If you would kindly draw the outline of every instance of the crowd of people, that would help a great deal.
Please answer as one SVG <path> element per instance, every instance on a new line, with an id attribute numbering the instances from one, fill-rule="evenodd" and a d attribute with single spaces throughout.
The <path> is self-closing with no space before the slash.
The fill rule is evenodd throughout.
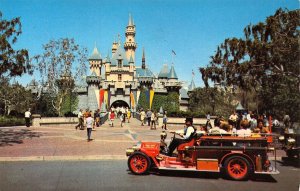
<path id="1" fill-rule="evenodd" d="M 207 122 L 205 126 L 200 126 L 200 130 L 204 132 L 204 133 L 215 134 L 233 134 L 239 136 L 261 136 L 261 134 L 266 133 L 270 133 L 270 128 L 268 119 L 266 115 L 265 114 L 261 115 L 258 115 L 254 114 L 250 111 L 249 113 L 243 113 L 245 114 L 233 112 L 229 117 L 228 120 L 225 120 L 224 117 L 220 116 L 214 119 L 214 125 L 211 124 L 210 114 L 208 112 L 207 117 Z"/>

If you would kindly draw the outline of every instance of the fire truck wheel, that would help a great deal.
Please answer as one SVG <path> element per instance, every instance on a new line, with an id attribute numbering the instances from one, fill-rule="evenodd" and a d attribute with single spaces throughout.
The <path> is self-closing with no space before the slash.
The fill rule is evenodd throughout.
<path id="1" fill-rule="evenodd" d="M 135 174 L 139 175 L 148 173 L 150 168 L 151 164 L 150 160 L 148 156 L 141 152 L 136 152 L 130 156 L 128 160 L 128 166 L 130 171 Z"/>
<path id="2" fill-rule="evenodd" d="M 230 178 L 234 180 L 242 180 L 247 179 L 248 175 L 249 177 L 250 169 L 250 165 L 248 161 L 248 160 L 243 157 L 239 156 L 232 156 L 228 158 L 227 158 L 224 164 L 226 175 Z"/>

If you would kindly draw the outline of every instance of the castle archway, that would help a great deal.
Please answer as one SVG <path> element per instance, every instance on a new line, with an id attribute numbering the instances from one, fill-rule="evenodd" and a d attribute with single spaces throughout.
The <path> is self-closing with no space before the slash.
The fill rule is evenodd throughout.
<path id="1" fill-rule="evenodd" d="M 118 100 L 114 101 L 111 105 L 111 107 L 117 108 L 118 107 L 124 107 L 124 108 L 128 107 L 129 109 L 129 107 L 128 103 L 122 100 Z"/>

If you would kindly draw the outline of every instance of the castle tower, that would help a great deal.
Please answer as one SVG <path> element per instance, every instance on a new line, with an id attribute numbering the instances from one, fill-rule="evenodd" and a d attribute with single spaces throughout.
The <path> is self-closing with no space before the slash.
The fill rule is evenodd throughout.
<path id="1" fill-rule="evenodd" d="M 101 81 L 101 80 L 100 76 L 97 76 L 96 72 L 92 72 L 92 74 L 91 75 L 86 77 L 86 81 L 88 85 L 88 95 L 87 100 L 88 108 L 92 111 L 96 111 L 94 110 L 99 109 L 98 102 L 97 94 L 98 96 L 99 94 L 99 85 Z"/>
<path id="2" fill-rule="evenodd" d="M 94 73 L 98 76 L 102 76 L 101 75 L 102 59 L 100 54 L 98 50 L 95 45 L 92 55 L 89 57 L 88 61 L 89 59 L 90 67 L 90 73 Z"/>
<path id="3" fill-rule="evenodd" d="M 132 18 L 130 14 L 129 15 L 129 22 L 126 28 L 125 37 L 126 35 L 126 40 L 124 44 L 124 48 L 126 52 L 126 57 L 128 61 L 132 55 L 134 61 L 135 59 L 135 51 L 137 47 L 137 45 L 135 41 L 135 26 Z"/>

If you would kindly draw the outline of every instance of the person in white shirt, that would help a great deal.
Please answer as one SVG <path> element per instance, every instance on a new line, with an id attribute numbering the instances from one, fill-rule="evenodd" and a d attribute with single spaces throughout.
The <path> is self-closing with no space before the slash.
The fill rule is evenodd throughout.
<path id="1" fill-rule="evenodd" d="M 30 127 L 30 123 L 31 115 L 30 109 L 28 109 L 25 113 L 25 119 L 26 127 Z"/>
<path id="2" fill-rule="evenodd" d="M 78 115 L 78 123 L 75 127 L 76 131 L 78 128 L 78 126 L 81 131 L 83 128 L 83 120 L 84 122 L 83 117 L 82 109 L 80 109 Z"/>
<path id="3" fill-rule="evenodd" d="M 186 142 L 190 140 L 191 136 L 193 135 L 196 130 L 193 126 L 193 118 L 186 118 L 185 123 L 186 126 L 185 126 L 183 130 L 175 131 L 177 132 L 171 131 L 170 132 L 170 133 L 174 133 L 179 135 L 182 137 L 180 138 L 174 138 L 171 142 L 169 146 L 168 156 L 172 156 L 173 151 L 181 144 Z"/>
<path id="4" fill-rule="evenodd" d="M 94 119 L 91 117 L 91 113 L 89 113 L 87 118 L 86 119 L 87 134 L 88 139 L 87 140 L 88 142 L 92 140 L 91 138 L 91 134 L 94 123 Z"/>
<path id="5" fill-rule="evenodd" d="M 238 132 L 236 133 L 238 137 L 250 137 L 251 135 L 251 130 L 249 128 L 249 124 L 248 120 L 242 120 L 240 124 L 240 129 L 236 131 Z"/>

